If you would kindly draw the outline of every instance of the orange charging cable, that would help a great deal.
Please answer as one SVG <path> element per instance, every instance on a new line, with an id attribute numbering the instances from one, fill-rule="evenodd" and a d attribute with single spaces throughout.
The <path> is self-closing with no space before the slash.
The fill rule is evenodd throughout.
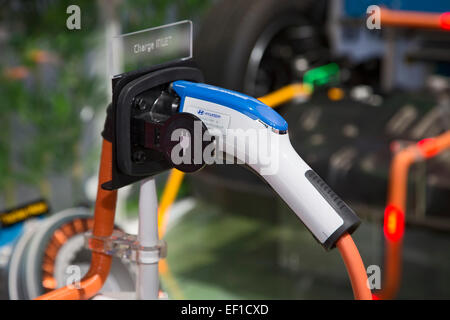
<path id="1" fill-rule="evenodd" d="M 97 194 L 94 217 L 93 235 L 97 237 L 109 237 L 112 233 L 114 229 L 114 220 L 117 196 L 117 190 L 111 191 L 104 190 L 100 185 L 112 179 L 112 143 L 103 139 Z M 108 277 L 112 261 L 112 256 L 102 253 L 96 252 L 92 252 L 91 265 L 89 270 L 78 286 L 73 285 L 63 287 L 47 293 L 35 299 L 37 300 L 76 300 L 89 299 L 99 292 Z"/>
<path id="2" fill-rule="evenodd" d="M 384 215 L 384 223 L 383 227 L 385 239 L 385 248 L 384 277 L 382 289 L 375 295 L 381 299 L 394 299 L 400 288 L 402 268 L 402 251 L 405 226 L 405 218 L 409 169 L 413 163 L 434 157 L 443 151 L 450 148 L 450 130 L 437 137 L 425 139 L 398 152 L 393 159 L 390 170 L 388 195 L 387 204 Z"/>
<path id="3" fill-rule="evenodd" d="M 352 238 L 349 234 L 344 234 L 337 242 L 336 246 L 340 252 L 348 273 L 351 283 L 355 299 L 358 300 L 372 300 L 372 295 L 371 291 L 368 286 L 368 281 L 365 267 L 358 250 Z"/>
<path id="4" fill-rule="evenodd" d="M 434 29 L 445 30 L 450 30 L 450 13 L 448 12 L 440 14 L 438 13 L 433 13 L 413 11 L 397 10 L 393 10 L 385 8 L 381 8 L 380 12 L 381 24 L 383 26 L 403 27 L 414 28 Z"/>

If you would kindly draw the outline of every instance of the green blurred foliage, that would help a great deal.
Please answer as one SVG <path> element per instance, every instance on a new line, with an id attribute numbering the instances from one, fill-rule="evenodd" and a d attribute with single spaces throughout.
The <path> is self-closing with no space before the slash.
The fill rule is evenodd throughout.
<path id="1" fill-rule="evenodd" d="M 0 18 L 2 30 L 6 31 L 6 38 L 2 44 L 2 54 L 0 58 L 0 68 L 2 75 L 0 81 L 0 95 L 1 99 L 0 116 L 3 131 L 0 142 L 0 166 L 2 173 L 0 180 L 0 190 L 13 188 L 14 182 L 23 182 L 37 186 L 52 172 L 62 172 L 69 169 L 76 161 L 81 161 L 78 147 L 83 127 L 80 115 L 82 108 L 89 106 L 95 110 L 105 106 L 106 96 L 99 83 L 100 79 L 89 69 L 89 54 L 97 39 L 97 31 L 100 27 L 97 16 L 98 7 L 95 1 L 80 1 L 76 2 L 82 9 L 82 30 L 70 30 L 66 29 L 67 8 L 74 1 L 15 1 L 0 1 Z M 13 119 L 20 119 L 14 123 L 33 129 L 19 148 L 20 152 L 12 160 L 11 145 L 17 142 L 13 134 Z M 11 70 L 22 68 L 27 71 L 22 75 L 11 76 Z"/>
<path id="2" fill-rule="evenodd" d="M 211 1 L 207 0 L 176 0 L 172 1 L 154 0 L 115 1 L 69 0 L 38 0 L 34 1 L 0 0 L 0 123 L 1 127 L 0 142 L 0 195 L 10 193 L 16 183 L 25 183 L 40 188 L 51 173 L 73 174 L 80 166 L 85 169 L 98 166 L 84 163 L 94 158 L 89 154 L 84 156 L 80 152 L 80 144 L 84 126 L 79 114 L 84 107 L 89 106 L 95 112 L 103 111 L 107 103 L 104 82 L 92 70 L 93 64 L 97 62 L 93 57 L 94 49 L 102 44 L 105 28 L 105 6 L 111 6 L 123 32 L 135 31 L 179 20 L 199 17 Z M 66 29 L 67 7 L 74 4 L 81 8 L 81 30 L 70 30 Z M 20 151 L 12 155 L 13 145 L 18 143 L 13 128 L 16 124 L 28 128 L 24 141 L 20 140 L 21 145 L 15 149 Z"/>

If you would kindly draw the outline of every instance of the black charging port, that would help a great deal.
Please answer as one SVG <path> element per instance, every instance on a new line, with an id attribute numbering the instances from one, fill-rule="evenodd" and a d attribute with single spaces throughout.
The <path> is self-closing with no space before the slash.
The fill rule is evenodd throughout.
<path id="1" fill-rule="evenodd" d="M 205 164 L 182 165 L 178 166 L 171 161 L 170 154 L 173 144 L 169 138 L 171 131 L 180 128 L 188 131 L 193 130 L 191 123 L 201 120 L 194 116 L 184 113 L 178 113 L 180 99 L 171 88 L 171 83 L 178 80 L 186 80 L 196 82 L 203 82 L 202 73 L 195 66 L 192 60 L 166 64 L 135 72 L 124 74 L 113 79 L 113 99 L 104 132 L 112 133 L 108 138 L 113 142 L 113 179 L 102 186 L 104 189 L 111 190 L 119 188 L 175 167 L 186 172 L 192 172 L 201 168 Z M 204 124 L 201 131 L 206 131 Z"/>

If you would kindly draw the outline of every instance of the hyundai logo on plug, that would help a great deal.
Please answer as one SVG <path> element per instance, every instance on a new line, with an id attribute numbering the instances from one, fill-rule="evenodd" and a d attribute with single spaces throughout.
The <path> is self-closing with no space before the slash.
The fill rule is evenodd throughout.
<path id="1" fill-rule="evenodd" d="M 221 116 L 220 114 L 213 113 L 199 109 L 197 112 L 198 115 L 202 115 L 218 119 L 222 117 Z"/>

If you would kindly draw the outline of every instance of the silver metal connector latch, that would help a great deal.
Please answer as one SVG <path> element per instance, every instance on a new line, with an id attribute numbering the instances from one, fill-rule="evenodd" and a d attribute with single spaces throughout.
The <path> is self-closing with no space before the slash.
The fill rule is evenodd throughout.
<path id="1" fill-rule="evenodd" d="M 135 262 L 138 264 L 152 264 L 156 263 L 161 259 L 167 257 L 167 246 L 165 240 L 159 240 L 155 246 L 147 247 L 149 246 L 142 246 L 139 242 L 136 235 L 131 235 L 119 230 L 115 230 L 110 237 L 102 237 L 94 236 L 91 231 L 85 233 L 85 247 L 91 250 L 91 251 L 113 256 Z"/>

